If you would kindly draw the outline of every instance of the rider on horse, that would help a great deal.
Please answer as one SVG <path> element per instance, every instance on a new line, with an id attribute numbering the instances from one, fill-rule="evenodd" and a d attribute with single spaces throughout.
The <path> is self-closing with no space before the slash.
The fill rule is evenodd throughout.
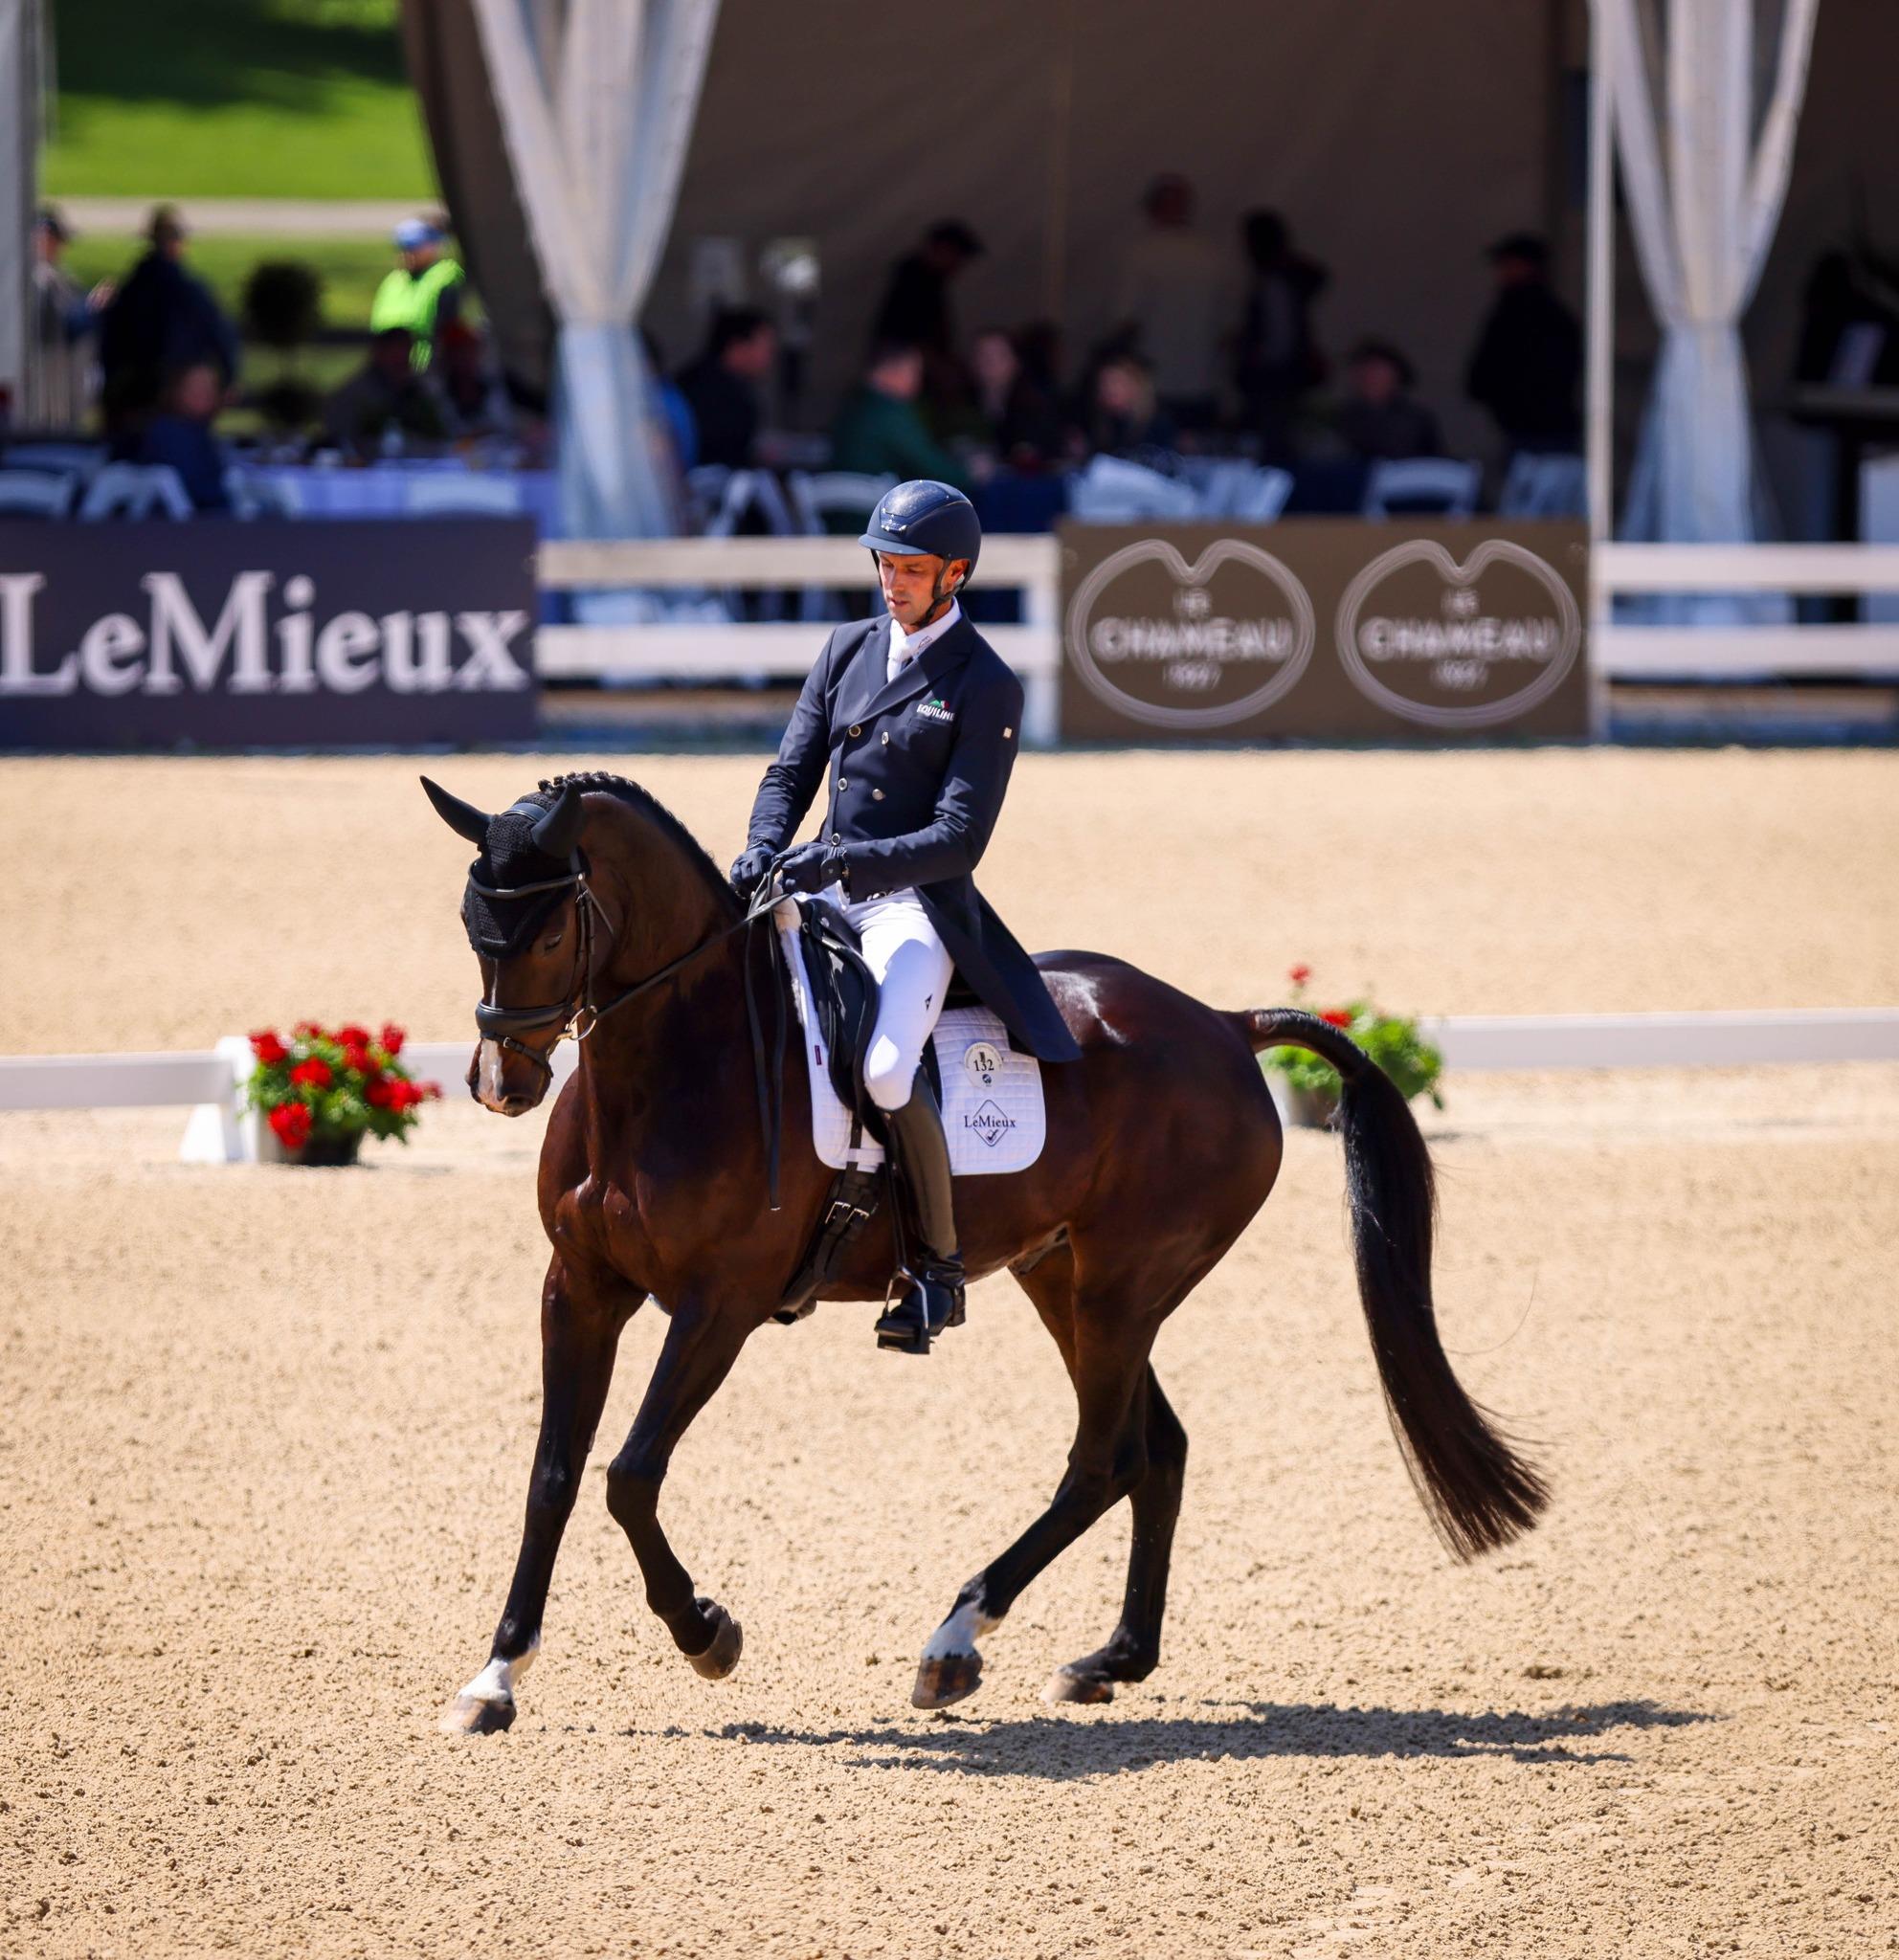
<path id="1" fill-rule="evenodd" d="M 972 878 L 999 814 L 1019 738 L 1024 693 L 1018 679 L 965 618 L 957 595 L 972 575 L 981 547 L 981 525 L 968 498 L 944 482 L 913 479 L 886 493 L 859 542 L 871 549 L 887 615 L 838 627 L 806 681 L 774 762 L 765 772 L 731 883 L 748 897 L 776 864 L 785 891 L 822 894 L 849 918 L 880 985 L 880 1007 L 864 1068 L 866 1091 L 886 1118 L 894 1161 L 908 1188 L 926 1258 L 877 1325 L 881 1343 L 927 1352 L 930 1338 L 961 1317 L 964 1278 L 943 1119 L 920 1061 L 955 972 L 1001 1019 L 1017 1046 L 1045 1061 L 1074 1060 L 1081 1053 L 1034 963 L 976 890 Z M 827 793 L 819 837 L 779 858 L 820 788 Z"/>

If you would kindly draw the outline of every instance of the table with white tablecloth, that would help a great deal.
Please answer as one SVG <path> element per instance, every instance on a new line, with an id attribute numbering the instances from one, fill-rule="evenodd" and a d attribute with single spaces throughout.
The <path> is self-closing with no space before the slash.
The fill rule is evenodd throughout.
<path id="1" fill-rule="evenodd" d="M 245 467 L 243 477 L 265 501 L 293 516 L 314 519 L 346 519 L 449 515 L 522 515 L 533 518 L 544 536 L 555 532 L 558 499 L 555 475 L 549 470 L 474 470 L 455 458 L 406 458 L 377 462 L 362 468 L 270 464 Z"/>

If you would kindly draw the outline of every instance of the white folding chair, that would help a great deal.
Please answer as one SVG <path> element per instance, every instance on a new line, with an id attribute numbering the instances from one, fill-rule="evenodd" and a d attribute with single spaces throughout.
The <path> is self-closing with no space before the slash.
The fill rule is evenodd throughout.
<path id="1" fill-rule="evenodd" d="M 1585 458 L 1576 454 L 1521 452 L 1513 458 L 1500 494 L 1498 508 L 1500 516 L 1526 518 L 1584 518 L 1587 514 L 1587 479 Z"/>
<path id="2" fill-rule="evenodd" d="M 1374 462 L 1368 478 L 1360 515 L 1380 519 L 1400 511 L 1465 518 L 1475 511 L 1481 485 L 1481 466 L 1476 462 L 1441 457 L 1424 457 Z"/>
<path id="3" fill-rule="evenodd" d="M 697 465 L 684 475 L 689 525 L 695 535 L 704 535 L 715 514 L 721 507 L 726 491 L 733 473 L 729 466 L 715 464 Z"/>
<path id="4" fill-rule="evenodd" d="M 1120 523 L 1146 522 L 1192 522 L 1202 514 L 1199 498 L 1190 483 L 1176 480 L 1145 466 L 1108 456 L 1098 456 L 1071 481 L 1069 513 L 1081 523 Z"/>
<path id="5" fill-rule="evenodd" d="M 43 471 L 9 468 L 0 470 L 0 516 L 27 516 L 55 519 L 66 516 L 77 479 L 72 476 Z"/>
<path id="6" fill-rule="evenodd" d="M 88 480 L 106 459 L 103 449 L 90 444 L 48 441 L 12 445 L 6 449 L 4 459 L 5 466 L 58 472 Z"/>
<path id="7" fill-rule="evenodd" d="M 121 517 L 142 520 L 157 511 L 175 519 L 190 519 L 193 508 L 176 471 L 171 466 L 109 463 L 101 469 L 86 489 L 77 513 L 83 522 Z"/>
<path id="8" fill-rule="evenodd" d="M 768 532 L 783 536 L 797 535 L 798 527 L 777 480 L 768 470 L 737 470 L 730 472 L 719 499 L 704 525 L 705 537 L 730 537 L 738 534 L 740 524 L 754 511 Z M 767 590 L 759 593 L 758 617 L 775 621 L 784 615 L 782 593 Z M 736 619 L 745 617 L 742 599 L 736 589 L 727 589 L 722 596 L 729 616 Z"/>
<path id="9" fill-rule="evenodd" d="M 792 501 L 805 534 L 815 536 L 831 535 L 827 517 L 845 517 L 860 531 L 883 495 L 897 483 L 894 475 L 877 475 L 856 472 L 792 472 L 786 477 Z M 807 585 L 802 591 L 799 616 L 809 621 L 829 621 L 843 616 L 846 610 L 836 591 Z"/>

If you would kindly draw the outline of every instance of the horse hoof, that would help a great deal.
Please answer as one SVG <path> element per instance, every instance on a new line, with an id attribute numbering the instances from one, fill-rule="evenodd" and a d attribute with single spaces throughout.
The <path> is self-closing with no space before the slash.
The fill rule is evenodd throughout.
<path id="1" fill-rule="evenodd" d="M 1079 1673 L 1064 1665 L 1056 1670 L 1042 1691 L 1041 1700 L 1049 1704 L 1097 1704 L 1110 1703 L 1114 1697 L 1114 1684 L 1100 1676 Z"/>
<path id="2" fill-rule="evenodd" d="M 940 1708 L 963 1700 L 975 1691 L 981 1680 L 981 1659 L 972 1652 L 925 1659 L 920 1664 L 911 1698 L 912 1705 L 921 1709 Z"/>
<path id="3" fill-rule="evenodd" d="M 741 1625 L 717 1602 L 705 1601 L 715 1624 L 712 1639 L 704 1650 L 687 1658 L 695 1671 L 709 1682 L 723 1680 L 733 1672 L 741 1658 L 743 1639 Z"/>
<path id="4" fill-rule="evenodd" d="M 516 1704 L 511 1696 L 504 1699 L 488 1699 L 458 1693 L 442 1712 L 439 1722 L 440 1732 L 451 1737 L 473 1736 L 503 1732 L 510 1727 L 516 1717 Z"/>

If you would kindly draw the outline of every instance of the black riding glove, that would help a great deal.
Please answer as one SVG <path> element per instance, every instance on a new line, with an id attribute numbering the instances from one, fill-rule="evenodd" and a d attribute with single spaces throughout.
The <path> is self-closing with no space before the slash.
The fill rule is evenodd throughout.
<path id="1" fill-rule="evenodd" d="M 773 854 L 768 846 L 751 844 L 732 864 L 729 874 L 729 881 L 736 893 L 743 899 L 749 899 L 769 873 Z"/>
<path id="2" fill-rule="evenodd" d="M 846 863 L 837 849 L 817 840 L 797 848 L 782 860 L 779 869 L 781 885 L 786 892 L 815 893 L 846 877 Z"/>

